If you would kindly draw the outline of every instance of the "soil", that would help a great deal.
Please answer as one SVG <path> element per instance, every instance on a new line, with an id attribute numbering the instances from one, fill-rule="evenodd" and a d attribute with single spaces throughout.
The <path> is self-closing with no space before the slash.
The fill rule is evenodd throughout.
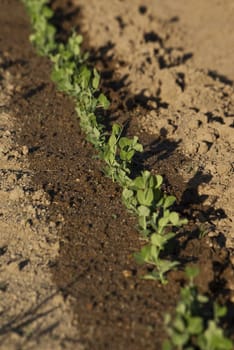
<path id="1" fill-rule="evenodd" d="M 0 238 L 0 349 L 143 349 L 161 349 L 162 341 L 166 338 L 163 322 L 165 313 L 172 312 L 178 299 L 180 286 L 184 283 L 182 269 L 169 273 L 167 286 L 140 279 L 146 269 L 136 264 L 132 256 L 142 244 L 136 229 L 136 221 L 126 211 L 121 202 L 121 189 L 102 174 L 103 165 L 81 132 L 72 100 L 57 91 L 50 79 L 50 64 L 47 59 L 38 56 L 28 40 L 30 25 L 25 9 L 18 0 L 1 1 L 0 24 L 0 137 L 1 141 Z M 232 251 L 234 247 L 233 212 L 233 159 L 234 73 L 232 59 L 234 34 L 232 21 L 234 8 L 232 0 L 227 0 L 222 8 L 219 1 L 207 1 L 194 4 L 181 0 L 176 5 L 171 1 L 157 2 L 150 0 L 130 2 L 101 0 L 97 2 L 54 0 L 55 23 L 59 28 L 59 39 L 64 40 L 72 26 L 84 34 L 84 48 L 91 52 L 90 61 L 102 71 L 102 88 L 112 100 L 111 110 L 106 114 L 107 126 L 114 120 L 124 123 L 127 135 L 137 134 L 145 147 L 145 152 L 136 160 L 134 172 L 146 168 L 165 177 L 165 190 L 177 196 L 177 210 L 189 220 L 189 225 L 181 231 L 179 237 L 170 248 L 170 256 L 180 261 L 182 266 L 187 263 L 197 263 L 202 269 L 197 282 L 201 291 L 228 306 L 228 314 L 223 323 L 234 339 L 234 283 Z"/>

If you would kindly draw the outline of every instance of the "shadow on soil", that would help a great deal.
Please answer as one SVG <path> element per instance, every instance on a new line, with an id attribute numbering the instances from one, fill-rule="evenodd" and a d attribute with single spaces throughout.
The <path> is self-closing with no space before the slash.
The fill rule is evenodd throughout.
<path id="1" fill-rule="evenodd" d="M 41 336 L 50 333 L 59 325 L 59 321 L 53 322 L 51 324 L 44 326 L 44 321 L 47 316 L 55 311 L 59 307 L 48 308 L 50 300 L 54 298 L 58 293 L 54 293 L 47 297 L 40 302 L 38 304 L 34 305 L 24 312 L 17 315 L 11 317 L 9 321 L 0 325 L 0 337 L 3 337 L 10 333 L 14 333 L 20 336 L 25 338 L 25 345 L 30 339 L 39 340 Z M 6 310 L 1 313 L 8 312 Z M 28 328 L 28 327 L 30 328 L 30 333 Z"/>
<path id="2" fill-rule="evenodd" d="M 218 72 L 213 70 L 209 70 L 208 73 L 209 76 L 214 80 L 218 80 L 223 83 L 227 85 L 232 86 L 234 85 L 234 82 L 224 75 L 223 74 L 219 74 Z"/>

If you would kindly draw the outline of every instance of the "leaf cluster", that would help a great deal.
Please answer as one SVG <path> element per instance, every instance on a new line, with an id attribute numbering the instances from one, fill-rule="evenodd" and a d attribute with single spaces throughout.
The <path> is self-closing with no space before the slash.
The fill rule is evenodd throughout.
<path id="1" fill-rule="evenodd" d="M 220 326 L 221 318 L 225 316 L 227 311 L 226 307 L 221 306 L 216 303 L 213 304 L 213 311 L 211 317 L 207 317 L 206 310 L 210 303 L 209 298 L 199 293 L 197 288 L 194 284 L 193 280 L 199 272 L 197 268 L 188 267 L 186 270 L 187 277 L 189 278 L 189 283 L 181 289 L 180 299 L 176 308 L 174 319 L 170 315 L 166 315 L 165 320 L 167 332 L 170 338 L 170 339 L 164 342 L 163 350 L 232 350 L 233 346 L 232 341 L 226 337 L 223 330 Z"/>
<path id="2" fill-rule="evenodd" d="M 147 171 L 143 171 L 141 175 L 132 180 L 130 184 L 124 188 L 122 195 L 123 201 L 128 209 L 133 212 L 138 216 L 138 228 L 140 232 L 147 241 L 147 245 L 144 246 L 139 253 L 134 255 L 139 263 L 146 263 L 151 265 L 155 268 L 150 273 L 143 277 L 147 279 L 159 279 L 162 283 L 166 283 L 165 274 L 177 266 L 179 262 L 162 259 L 161 254 L 165 249 L 169 241 L 175 237 L 176 233 L 171 229 L 174 227 L 178 227 L 186 223 L 188 221 L 180 219 L 178 213 L 169 209 L 174 203 L 176 199 L 174 196 L 167 196 L 161 189 L 163 178 L 159 175 L 154 175 Z"/>
<path id="3" fill-rule="evenodd" d="M 37 50 L 40 55 L 48 55 L 54 51 L 56 47 L 55 37 L 56 31 L 55 27 L 49 22 L 53 15 L 53 11 L 47 6 L 50 0 L 22 0 L 30 16 L 31 22 L 33 28 L 33 32 L 30 36 L 30 41 L 36 46 Z"/>
<path id="4" fill-rule="evenodd" d="M 100 157 L 106 162 L 105 172 L 107 176 L 111 177 L 113 181 L 117 181 L 122 187 L 127 186 L 131 181 L 129 177 L 131 171 L 130 168 L 132 160 L 136 152 L 143 152 L 143 147 L 138 141 L 138 137 L 134 136 L 133 138 L 121 137 L 122 130 L 121 126 L 117 124 L 113 124 L 111 134 L 104 145 L 100 153 Z"/>
<path id="5" fill-rule="evenodd" d="M 105 139 L 103 131 L 104 127 L 99 121 L 100 117 L 98 119 L 95 113 L 98 107 L 99 108 L 107 109 L 109 106 L 109 102 L 105 95 L 99 92 L 100 76 L 96 69 L 92 69 L 88 67 L 87 62 L 88 54 L 82 54 L 80 47 L 83 39 L 82 36 L 73 33 L 66 44 L 58 44 L 56 54 L 51 55 L 51 59 L 54 64 L 52 72 L 52 79 L 57 85 L 59 90 L 65 92 L 74 98 L 76 105 L 76 111 L 80 119 L 80 125 L 86 135 L 87 140 L 93 144 L 98 150 L 102 149 Z"/>

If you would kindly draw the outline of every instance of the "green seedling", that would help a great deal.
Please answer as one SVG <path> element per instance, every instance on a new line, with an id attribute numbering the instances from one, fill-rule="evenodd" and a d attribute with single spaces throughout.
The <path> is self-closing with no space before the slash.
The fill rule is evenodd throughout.
<path id="1" fill-rule="evenodd" d="M 58 89 L 67 93 L 72 96 L 75 96 L 81 92 L 82 88 L 89 83 L 91 72 L 86 67 L 81 65 L 86 61 L 86 55 L 81 55 L 80 45 L 81 45 L 83 39 L 82 36 L 73 33 L 66 44 L 58 44 L 56 53 L 50 57 L 53 63 L 53 67 L 51 77 L 54 82 L 56 82 Z"/>
<path id="2" fill-rule="evenodd" d="M 134 179 L 129 186 L 124 188 L 122 196 L 123 201 L 127 208 L 131 211 L 135 213 L 140 214 L 139 216 L 145 218 L 143 221 L 145 222 L 142 226 L 146 229 L 146 222 L 146 217 L 150 216 L 155 203 L 158 202 L 161 196 L 161 187 L 163 180 L 160 175 L 153 175 L 148 171 L 143 171 L 142 174 Z"/>
<path id="3" fill-rule="evenodd" d="M 163 252 L 169 241 L 175 237 L 176 233 L 171 231 L 172 227 L 178 227 L 186 223 L 188 220 L 181 220 L 177 212 L 172 212 L 168 209 L 175 203 L 175 197 L 171 196 L 167 196 L 161 191 L 161 187 L 163 180 L 160 175 L 153 175 L 148 171 L 144 171 L 141 175 L 132 181 L 128 187 L 125 187 L 122 194 L 123 200 L 127 208 L 138 216 L 138 227 L 140 232 L 149 243 L 141 249 L 139 253 L 135 254 L 136 260 L 141 263 L 150 264 L 153 268 L 152 272 L 143 277 L 147 279 L 157 279 L 166 284 L 166 273 L 175 268 L 178 264 L 178 262 L 164 259 L 161 258 L 161 253 Z"/>
<path id="4" fill-rule="evenodd" d="M 107 164 L 105 170 L 106 175 L 112 178 L 113 182 L 117 177 L 118 169 L 120 168 L 120 164 L 118 162 L 117 157 L 118 143 L 122 130 L 121 126 L 115 123 L 112 127 L 112 132 L 107 142 L 104 146 L 103 148 L 103 152 L 101 153 L 101 157 L 106 163 Z"/>
<path id="5" fill-rule="evenodd" d="M 174 211 L 170 211 L 168 207 L 168 203 L 174 203 L 175 199 L 176 198 L 172 196 L 168 196 L 164 195 L 156 205 L 156 211 L 152 213 L 151 217 L 147 224 L 150 228 L 160 235 L 164 235 L 169 227 L 179 227 L 186 224 L 187 223 L 187 219 L 180 219 L 179 215 L 178 213 Z"/>
<path id="6" fill-rule="evenodd" d="M 226 315 L 226 308 L 215 303 L 213 306 L 213 319 L 207 319 L 205 308 L 210 302 L 207 296 L 199 294 L 198 290 L 194 283 L 194 276 L 195 278 L 200 271 L 196 268 L 190 268 L 192 267 L 186 269 L 187 278 L 189 279 L 189 283 L 184 287 L 181 290 L 180 300 L 176 308 L 174 319 L 171 315 L 166 315 L 165 320 L 166 329 L 170 339 L 164 342 L 163 346 L 163 350 L 233 350 L 233 345 L 230 339 L 225 336 L 223 331 L 220 327 L 220 321 L 222 317 Z"/>
<path id="7" fill-rule="evenodd" d="M 113 181 L 117 181 L 119 183 L 123 186 L 127 186 L 131 181 L 129 177 L 130 171 L 130 166 L 132 159 L 136 152 L 143 152 L 143 147 L 138 141 L 138 139 L 135 135 L 132 139 L 125 137 L 121 137 L 122 129 L 121 125 L 115 124 L 112 127 L 112 132 L 106 144 L 104 145 L 103 150 L 101 157 L 106 163 L 105 172 L 107 176 L 111 177 Z"/>
<path id="8" fill-rule="evenodd" d="M 186 222 L 186 220 L 180 221 L 177 213 L 175 212 L 171 213 L 168 208 L 175 202 L 175 196 L 165 196 L 160 189 L 163 182 L 162 176 L 158 175 L 153 175 L 148 171 L 144 171 L 141 175 L 132 180 L 129 186 L 123 189 L 122 198 L 124 203 L 129 210 L 138 215 L 139 229 L 144 236 L 147 236 L 151 234 L 152 230 L 161 233 L 166 225 L 170 222 L 175 226 L 180 226 Z"/>
<path id="9" fill-rule="evenodd" d="M 177 234 L 167 229 L 174 227 L 172 226 L 178 227 L 182 225 L 186 222 L 185 219 L 181 220 L 177 212 L 170 212 L 167 208 L 163 211 L 159 210 L 159 211 L 152 214 L 150 219 L 147 224 L 147 230 L 143 230 L 149 235 L 150 233 L 150 242 L 147 246 L 143 247 L 141 251 L 135 255 L 138 262 L 143 262 L 149 264 L 154 267 L 151 272 L 144 276 L 145 279 L 149 279 L 160 280 L 160 282 L 164 284 L 167 283 L 166 276 L 167 272 L 176 268 L 180 264 L 176 261 L 172 261 L 165 259 L 161 259 L 161 254 L 165 249 L 171 239 L 172 240 Z M 167 198 L 167 196 L 164 200 L 164 205 Z M 172 197 L 168 202 L 172 201 Z"/>
<path id="10" fill-rule="evenodd" d="M 158 280 L 163 284 L 167 283 L 165 276 L 167 272 L 175 268 L 179 263 L 175 261 L 171 261 L 164 259 L 160 259 L 160 254 L 170 239 L 174 237 L 174 233 L 169 233 L 163 236 L 156 234 L 152 234 L 150 239 L 150 243 L 142 248 L 140 252 L 135 254 L 136 261 L 141 264 L 148 264 L 153 267 L 152 271 L 144 276 L 143 275 L 143 279 Z"/>
<path id="11" fill-rule="evenodd" d="M 50 2 L 47 0 L 22 0 L 25 5 L 30 16 L 31 21 L 33 29 L 33 33 L 30 36 L 30 40 L 36 47 L 39 54 L 44 55 L 48 55 L 54 51 L 56 47 L 55 38 L 56 31 L 54 26 L 49 23 L 49 19 L 53 17 L 53 11 L 46 5 Z"/>
<path id="12" fill-rule="evenodd" d="M 98 149 L 102 149 L 105 139 L 103 131 L 104 128 L 102 124 L 98 121 L 95 113 L 97 108 L 107 109 L 109 106 L 109 101 L 103 93 L 98 93 L 100 80 L 100 76 L 96 69 L 90 69 L 86 64 L 88 56 L 87 54 L 82 54 L 80 47 L 83 39 L 82 36 L 73 33 L 66 45 L 62 44 L 58 45 L 57 54 L 51 55 L 51 59 L 54 64 L 52 72 L 52 79 L 57 85 L 60 90 L 65 92 L 75 99 L 76 107 L 76 111 L 80 119 L 80 124 L 83 131 L 85 132 L 87 140 L 93 144 Z"/>

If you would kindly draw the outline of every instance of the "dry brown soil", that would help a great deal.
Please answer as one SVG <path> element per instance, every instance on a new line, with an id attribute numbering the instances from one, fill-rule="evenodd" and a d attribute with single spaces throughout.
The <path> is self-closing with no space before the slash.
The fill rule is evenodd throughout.
<path id="1" fill-rule="evenodd" d="M 19 0 L 0 1 L 0 203 L 0 349 L 68 349 L 159 350 L 165 335 L 163 320 L 166 312 L 172 312 L 178 299 L 179 288 L 183 283 L 183 271 L 170 272 L 167 286 L 139 279 L 144 269 L 135 263 L 132 253 L 138 250 L 141 244 L 136 228 L 135 219 L 128 214 L 121 203 L 121 189 L 103 176 L 101 162 L 96 159 L 94 150 L 86 141 L 80 129 L 72 101 L 57 91 L 50 79 L 50 64 L 47 59 L 39 57 L 29 42 L 30 27 L 27 15 Z M 223 323 L 234 339 L 234 281 L 232 252 L 234 247 L 233 212 L 233 150 L 234 82 L 233 52 L 234 48 L 233 1 L 200 0 L 195 2 L 182 0 L 109 1 L 55 0 L 52 4 L 56 14 L 54 22 L 59 31 L 59 39 L 65 39 L 72 26 L 84 34 L 84 48 L 91 52 L 90 62 L 101 69 L 103 89 L 112 100 L 111 110 L 106 115 L 106 127 L 115 120 L 125 124 L 127 135 L 137 134 L 145 147 L 145 152 L 136 160 L 134 172 L 147 168 L 164 176 L 165 190 L 177 196 L 177 210 L 189 219 L 189 225 L 182 230 L 170 249 L 170 256 L 179 260 L 182 266 L 187 263 L 196 263 L 202 268 L 198 283 L 200 290 L 228 306 L 228 314 Z"/>

